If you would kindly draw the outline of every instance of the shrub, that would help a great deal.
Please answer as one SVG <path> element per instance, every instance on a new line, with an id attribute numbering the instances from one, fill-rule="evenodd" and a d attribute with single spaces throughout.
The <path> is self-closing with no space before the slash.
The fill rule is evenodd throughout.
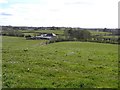
<path id="1" fill-rule="evenodd" d="M 64 32 L 66 39 L 73 40 L 87 41 L 90 39 L 91 39 L 91 33 L 89 31 L 85 30 L 73 30 L 69 29 L 71 30 L 67 30 Z"/>

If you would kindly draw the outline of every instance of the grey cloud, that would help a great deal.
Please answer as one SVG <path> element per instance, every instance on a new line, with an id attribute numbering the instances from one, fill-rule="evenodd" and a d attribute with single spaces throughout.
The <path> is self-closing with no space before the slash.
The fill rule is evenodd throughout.
<path id="1" fill-rule="evenodd" d="M 0 12 L 0 15 L 5 16 L 12 16 L 12 14 L 2 12 L 1 14 Z"/>

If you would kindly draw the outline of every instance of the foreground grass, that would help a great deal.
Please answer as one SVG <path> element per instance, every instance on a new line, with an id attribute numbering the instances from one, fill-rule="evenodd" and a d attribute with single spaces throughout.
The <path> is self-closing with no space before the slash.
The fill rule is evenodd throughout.
<path id="1" fill-rule="evenodd" d="M 39 44 L 46 41 L 40 40 L 25 40 L 24 38 L 12 37 L 3 37 L 3 66 L 3 87 L 19 87 L 23 88 L 28 87 L 33 88 L 37 87 L 41 88 L 45 87 L 50 88 L 58 87 L 58 88 L 62 87 L 73 88 L 82 88 L 80 87 L 87 88 L 117 88 L 118 86 L 118 47 L 117 45 L 97 43 L 81 42 L 61 42 L 52 44 L 44 45 Z"/>

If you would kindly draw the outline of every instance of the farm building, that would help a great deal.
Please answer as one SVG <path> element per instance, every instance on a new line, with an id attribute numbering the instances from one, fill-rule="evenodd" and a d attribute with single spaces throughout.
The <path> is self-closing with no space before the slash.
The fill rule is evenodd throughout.
<path id="1" fill-rule="evenodd" d="M 36 40 L 41 39 L 45 39 L 49 40 L 54 37 L 56 37 L 56 34 L 52 33 L 48 33 L 46 34 L 42 34 L 39 36 L 30 37 L 26 37 L 26 39 L 31 39 L 35 40 L 38 39 Z"/>

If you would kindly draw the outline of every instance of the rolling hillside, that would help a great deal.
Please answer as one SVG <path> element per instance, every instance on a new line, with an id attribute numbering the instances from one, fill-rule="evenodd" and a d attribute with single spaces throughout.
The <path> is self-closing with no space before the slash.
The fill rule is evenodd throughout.
<path id="1" fill-rule="evenodd" d="M 4 36 L 3 39 L 2 57 L 2 61 L 3 65 L 2 64 L 3 82 L 3 88 L 7 87 L 14 88 L 37 88 L 44 88 L 42 87 L 51 88 L 83 88 L 117 88 L 118 86 L 118 45 L 108 44 L 99 43 L 81 42 L 62 42 L 50 44 L 44 44 L 45 40 L 25 40 L 25 38 Z"/>

